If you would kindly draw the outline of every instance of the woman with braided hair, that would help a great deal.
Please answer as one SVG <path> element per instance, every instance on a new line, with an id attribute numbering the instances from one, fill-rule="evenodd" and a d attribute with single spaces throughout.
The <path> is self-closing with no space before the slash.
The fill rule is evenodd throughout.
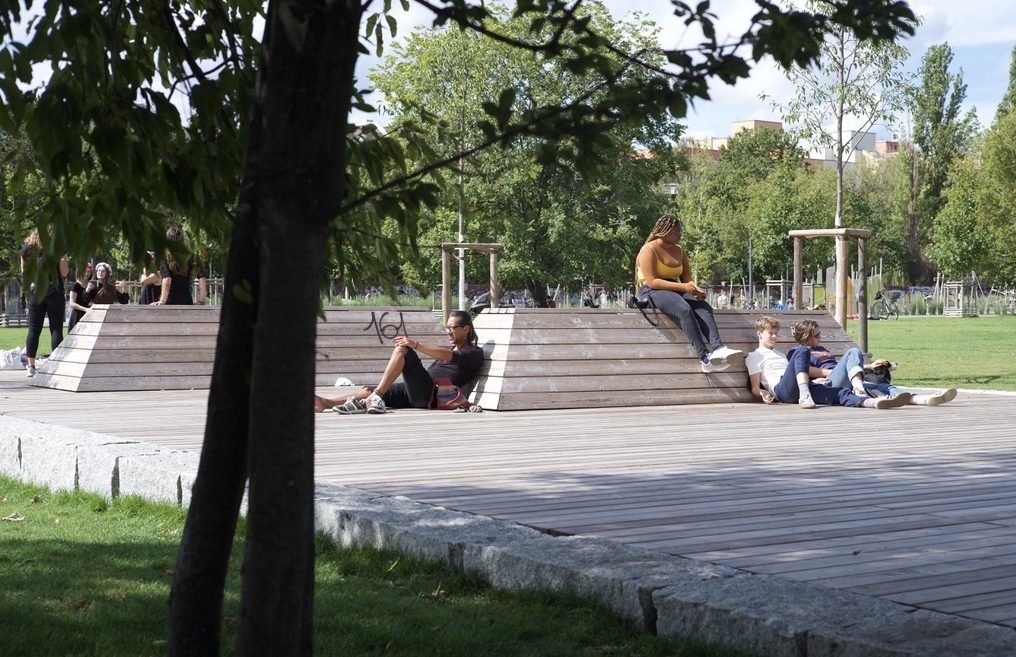
<path id="1" fill-rule="evenodd" d="M 702 371 L 706 373 L 722 371 L 731 365 L 730 359 L 744 355 L 743 351 L 731 349 L 722 344 L 710 305 L 705 301 L 706 293 L 692 280 L 688 256 L 680 243 L 683 227 L 681 221 L 672 213 L 660 217 L 636 258 L 635 289 L 639 299 L 650 299 L 656 307 L 679 324 L 700 358 Z"/>

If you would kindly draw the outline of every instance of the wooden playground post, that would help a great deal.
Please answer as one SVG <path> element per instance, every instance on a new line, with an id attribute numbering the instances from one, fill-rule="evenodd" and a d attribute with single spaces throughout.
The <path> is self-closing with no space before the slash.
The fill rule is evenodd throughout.
<path id="1" fill-rule="evenodd" d="M 829 229 L 792 230 L 787 234 L 794 239 L 794 277 L 793 281 L 794 309 L 800 311 L 803 288 L 803 240 L 821 237 L 833 237 L 836 242 L 836 249 L 846 251 L 849 238 L 858 240 L 858 269 L 861 275 L 857 292 L 858 300 L 859 339 L 858 344 L 863 352 L 868 353 L 867 326 L 868 311 L 867 296 L 867 253 L 866 244 L 871 232 L 866 229 L 839 228 Z M 836 300 L 835 317 L 842 328 L 847 329 L 847 286 L 848 276 L 845 269 L 836 271 Z M 845 255 L 837 261 L 846 262 Z"/>
<path id="2" fill-rule="evenodd" d="M 451 311 L 451 292 L 450 281 L 451 267 L 450 262 L 452 250 L 467 249 L 490 254 L 490 279 L 491 308 L 498 308 L 499 298 L 498 277 L 497 273 L 498 259 L 498 254 L 504 245 L 493 243 L 441 243 L 442 255 L 442 308 L 443 322 L 447 322 Z"/>

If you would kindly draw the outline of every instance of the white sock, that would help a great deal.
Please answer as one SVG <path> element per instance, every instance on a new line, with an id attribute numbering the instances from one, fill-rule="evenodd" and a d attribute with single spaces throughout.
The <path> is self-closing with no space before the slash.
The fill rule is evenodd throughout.
<path id="1" fill-rule="evenodd" d="M 808 399 L 809 401 L 811 398 L 810 389 L 808 383 L 798 383 L 799 389 L 799 398 L 802 400 Z"/>

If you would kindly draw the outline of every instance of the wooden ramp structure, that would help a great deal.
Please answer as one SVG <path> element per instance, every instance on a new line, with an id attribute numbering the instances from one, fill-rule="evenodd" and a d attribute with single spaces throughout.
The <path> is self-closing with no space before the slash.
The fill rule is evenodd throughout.
<path id="1" fill-rule="evenodd" d="M 473 321 L 488 360 L 470 399 L 488 410 L 510 410 L 642 406 L 752 401 L 744 361 L 737 358 L 726 372 L 703 374 L 698 357 L 680 327 L 660 311 L 646 310 L 656 327 L 636 309 L 556 309 L 500 308 L 484 311 Z M 790 325 L 803 319 L 813 319 L 821 326 L 823 343 L 837 356 L 855 345 L 831 315 L 821 310 L 771 312 L 732 310 L 714 310 L 717 325 L 725 345 L 748 352 L 758 345 L 753 323 L 763 315 L 777 316 L 782 325 L 779 349 L 785 352 L 796 345 L 791 338 Z"/>
<path id="2" fill-rule="evenodd" d="M 77 392 L 209 389 L 219 322 L 219 308 L 202 306 L 98 305 L 89 310 L 40 368 L 31 385 Z M 444 343 L 447 338 L 431 309 L 415 307 L 368 307 L 330 307 L 324 309 L 325 318 L 318 323 L 316 386 L 330 386 L 341 376 L 359 385 L 377 382 L 391 354 L 391 339 L 400 333 L 429 342 Z M 280 357 L 285 357 L 288 346 L 278 345 Z"/>

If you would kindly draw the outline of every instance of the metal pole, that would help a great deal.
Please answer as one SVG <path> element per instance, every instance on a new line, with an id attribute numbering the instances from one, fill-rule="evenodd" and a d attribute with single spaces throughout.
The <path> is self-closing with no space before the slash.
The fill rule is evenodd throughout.
<path id="1" fill-rule="evenodd" d="M 442 307 L 443 323 L 446 324 L 450 315 L 451 309 L 451 293 L 450 278 L 451 274 L 450 257 L 449 249 L 442 247 Z"/>
<path id="2" fill-rule="evenodd" d="M 752 256 L 753 248 L 753 237 L 752 230 L 749 226 L 748 251 L 748 285 L 749 289 L 746 301 L 746 306 L 749 308 L 753 308 L 754 295 L 753 276 L 753 260 Z"/>
<path id="3" fill-rule="evenodd" d="M 791 309 L 798 310 L 802 309 L 803 283 L 803 238 L 799 237 L 794 237 L 793 252 L 794 263 L 793 286 L 793 293 L 794 301 Z"/>
<path id="4" fill-rule="evenodd" d="M 857 237 L 858 249 L 858 268 L 860 272 L 860 278 L 858 294 L 859 303 L 858 308 L 859 330 L 859 346 L 863 354 L 868 352 L 868 339 L 867 322 L 868 314 L 867 291 L 867 268 L 866 237 Z"/>

